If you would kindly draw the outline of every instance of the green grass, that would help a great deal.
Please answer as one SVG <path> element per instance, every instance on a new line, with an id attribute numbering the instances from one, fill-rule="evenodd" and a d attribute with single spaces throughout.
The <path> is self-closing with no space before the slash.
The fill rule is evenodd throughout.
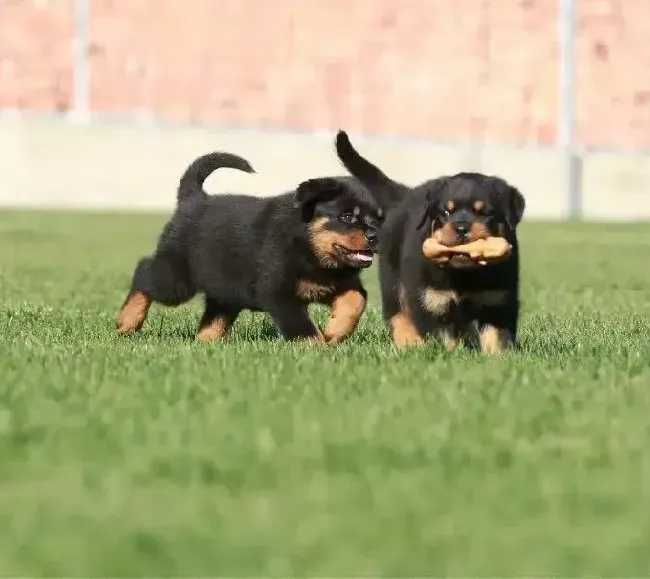
<path id="1" fill-rule="evenodd" d="M 391 345 L 380 315 L 375 267 L 366 276 L 372 303 L 352 341 L 332 350 L 309 350 L 270 338 L 270 322 L 261 314 L 242 316 L 227 343 L 199 344 L 192 341 L 201 302 L 174 310 L 155 307 L 140 335 L 120 339 L 113 333 L 113 320 L 137 258 L 152 248 L 164 216 L 1 213 L 0 218 L 0 568 L 3 575 L 95 576 L 210 575 L 481 575 L 650 575 L 650 275 L 648 271 L 650 225 L 526 224 L 522 227 L 524 301 L 520 351 L 491 360 L 464 350 L 450 355 L 434 344 L 424 350 L 398 354 Z"/>

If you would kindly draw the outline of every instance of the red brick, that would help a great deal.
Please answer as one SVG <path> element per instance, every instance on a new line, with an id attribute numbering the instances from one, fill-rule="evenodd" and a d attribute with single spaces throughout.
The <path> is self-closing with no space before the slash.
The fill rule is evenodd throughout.
<path id="1" fill-rule="evenodd" d="M 581 142 L 586 145 L 631 148 L 650 148 L 650 119 L 646 113 L 648 105 L 635 98 L 636 93 L 650 90 L 650 20 L 647 16 L 647 0 L 599 0 L 595 2 L 583 2 L 579 2 L 580 30 L 580 57 L 577 70 L 577 129 Z"/>
<path id="2" fill-rule="evenodd" d="M 129 115 L 143 112 L 154 116 L 216 124 L 299 129 L 345 129 L 453 141 L 472 140 L 555 143 L 558 130 L 558 2 L 540 0 L 199 0 L 92 0 L 92 106 L 95 111 Z M 644 95 L 650 91 L 650 26 L 646 0 L 578 0 L 579 20 L 576 90 L 577 138 L 582 145 L 598 147 L 650 148 L 650 101 Z M 11 64 L 0 65 L 0 105 L 52 109 L 71 106 L 71 68 L 72 0 L 48 0 L 43 7 L 25 0 L 0 5 L 0 58 Z"/>
<path id="3" fill-rule="evenodd" d="M 73 0 L 51 0 L 47 2 L 35 2 L 31 0 L 22 0 L 10 2 L 0 2 L 0 108 L 22 108 L 38 110 L 67 110 L 71 107 L 72 95 L 72 74 Z"/>

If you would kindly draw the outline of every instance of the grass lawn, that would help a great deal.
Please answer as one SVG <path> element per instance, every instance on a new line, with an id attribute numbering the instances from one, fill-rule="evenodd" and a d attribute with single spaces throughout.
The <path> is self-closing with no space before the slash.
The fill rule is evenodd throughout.
<path id="1" fill-rule="evenodd" d="M 152 248 L 164 216 L 4 213 L 0 215 L 0 567 L 3 575 L 131 576 L 176 575 L 455 575 L 648 576 L 650 566 L 650 225 L 524 224 L 521 230 L 523 261 L 523 315 L 520 351 L 492 360 L 464 351 L 449 355 L 436 345 L 399 355 L 392 347 L 381 319 L 374 266 L 366 276 L 372 302 L 355 336 L 345 345 L 330 350 L 308 350 L 272 339 L 271 324 L 262 314 L 241 316 L 228 342 L 204 345 L 193 342 L 201 301 L 175 310 L 154 307 L 140 335 L 118 339 L 112 325 L 137 258 Z"/>

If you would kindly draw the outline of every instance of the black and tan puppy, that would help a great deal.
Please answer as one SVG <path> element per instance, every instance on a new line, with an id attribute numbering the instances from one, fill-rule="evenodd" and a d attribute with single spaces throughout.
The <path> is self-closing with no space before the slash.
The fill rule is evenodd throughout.
<path id="1" fill-rule="evenodd" d="M 479 345 L 484 352 L 496 353 L 513 344 L 516 339 L 519 311 L 519 253 L 516 229 L 524 213 L 525 203 L 523 196 L 516 188 L 499 178 L 476 173 L 460 173 L 431 180 L 412 188 L 392 180 L 355 150 L 345 132 L 341 131 L 337 134 L 336 146 L 338 157 L 349 172 L 369 188 L 388 213 L 380 234 L 379 259 L 380 278 L 384 316 L 391 327 L 393 339 L 398 347 L 422 345 L 427 334 L 438 334 L 450 350 L 454 349 L 462 338 L 468 338 L 470 345 Z M 512 250 L 508 259 L 488 265 L 481 265 L 468 257 L 458 255 L 441 265 L 427 260 L 422 252 L 423 242 L 432 236 L 448 247 L 490 237 L 503 237 L 511 244 Z"/>
<path id="2" fill-rule="evenodd" d="M 255 172 L 247 161 L 233 154 L 216 152 L 199 157 L 188 168 L 179 183 L 177 208 L 163 230 L 153 255 L 141 259 L 135 270 L 130 290 L 119 313 L 116 325 L 119 333 L 128 334 L 141 329 L 153 301 L 169 306 L 180 305 L 199 293 L 205 295 L 205 310 L 197 332 L 200 340 L 223 339 L 241 310 L 265 311 L 272 317 L 282 335 L 289 340 L 303 339 L 332 344 L 339 343 L 354 331 L 366 305 L 366 294 L 359 277 L 360 270 L 371 265 L 382 214 L 380 207 L 366 189 L 350 177 L 314 178 L 301 183 L 294 192 L 266 198 L 237 194 L 210 196 L 203 189 L 204 180 L 219 167 L 233 168 L 250 173 Z M 309 317 L 307 307 L 313 301 L 330 306 L 331 316 L 322 334 Z"/>

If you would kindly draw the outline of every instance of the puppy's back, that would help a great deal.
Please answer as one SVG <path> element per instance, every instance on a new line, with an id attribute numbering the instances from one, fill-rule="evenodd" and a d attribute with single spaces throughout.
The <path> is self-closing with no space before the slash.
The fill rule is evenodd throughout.
<path id="1" fill-rule="evenodd" d="M 196 217 L 188 249 L 188 258 L 199 285 L 210 286 L 220 283 L 217 278 L 230 281 L 228 285 L 241 291 L 245 288 L 253 291 L 259 272 L 263 269 L 260 263 L 282 253 L 285 244 L 290 243 L 290 233 L 287 226 L 292 217 L 292 194 L 263 198 L 239 194 L 220 194 L 206 198 Z"/>

